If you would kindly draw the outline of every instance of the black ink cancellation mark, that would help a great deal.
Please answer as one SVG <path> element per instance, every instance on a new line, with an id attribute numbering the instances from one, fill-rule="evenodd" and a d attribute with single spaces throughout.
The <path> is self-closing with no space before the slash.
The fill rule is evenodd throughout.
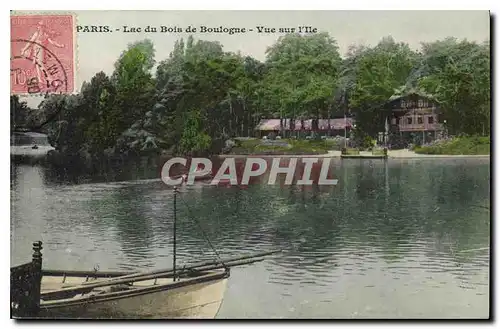
<path id="1" fill-rule="evenodd" d="M 14 93 L 26 93 L 31 94 L 68 93 L 67 73 L 60 60 L 56 57 L 54 53 L 42 45 L 38 43 L 22 39 L 11 40 L 11 49 L 20 49 L 14 45 L 19 44 L 30 44 L 33 46 L 31 51 L 27 54 L 22 52 L 11 57 L 11 91 Z"/>

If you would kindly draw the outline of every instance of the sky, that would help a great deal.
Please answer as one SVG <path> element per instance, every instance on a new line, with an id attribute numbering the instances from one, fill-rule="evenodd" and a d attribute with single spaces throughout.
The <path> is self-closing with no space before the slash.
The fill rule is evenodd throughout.
<path id="1" fill-rule="evenodd" d="M 190 25 L 199 29 L 196 33 L 192 33 L 195 39 L 218 41 L 223 45 L 225 51 L 240 52 L 244 55 L 249 55 L 259 60 L 265 60 L 265 52 L 283 33 L 257 33 L 257 27 L 262 26 L 274 28 L 287 27 L 311 26 L 321 32 L 327 31 L 337 41 L 342 56 L 347 52 L 349 46 L 354 44 L 375 45 L 385 36 L 391 36 L 398 42 L 406 42 L 414 49 L 420 49 L 420 42 L 428 42 L 443 39 L 449 36 L 481 42 L 490 39 L 490 17 L 488 11 L 75 11 L 77 25 L 106 25 L 111 27 L 113 32 L 105 33 L 95 33 L 75 32 L 76 52 L 76 87 L 79 89 L 83 81 L 89 81 L 93 75 L 101 70 L 108 74 L 112 73 L 114 63 L 129 43 L 147 38 L 151 39 L 155 46 L 157 62 L 167 58 L 176 40 L 187 37 L 190 33 L 124 33 L 123 27 L 139 27 L 156 26 L 159 32 L 160 26 L 177 27 L 184 30 Z M 255 30 L 244 34 L 198 33 L 201 25 L 208 27 L 237 27 Z M 30 106 L 36 101 L 32 97 Z"/>

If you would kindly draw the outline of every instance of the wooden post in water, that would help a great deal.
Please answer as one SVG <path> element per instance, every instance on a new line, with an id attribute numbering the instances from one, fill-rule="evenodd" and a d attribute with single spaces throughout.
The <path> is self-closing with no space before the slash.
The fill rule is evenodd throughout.
<path id="1" fill-rule="evenodd" d="M 177 280 L 176 279 L 176 224 L 177 220 L 176 216 L 177 206 L 177 187 L 174 187 L 174 206 L 173 229 L 173 281 Z"/>

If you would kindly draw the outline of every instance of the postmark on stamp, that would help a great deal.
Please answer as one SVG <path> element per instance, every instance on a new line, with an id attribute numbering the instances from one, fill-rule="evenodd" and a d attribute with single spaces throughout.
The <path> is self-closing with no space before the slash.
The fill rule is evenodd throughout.
<path id="1" fill-rule="evenodd" d="M 11 67 L 11 94 L 17 94 L 73 93 L 75 85 L 74 80 L 75 76 L 74 49 L 74 17 L 70 15 L 25 15 L 21 16 L 11 16 L 11 53 L 10 57 Z"/>

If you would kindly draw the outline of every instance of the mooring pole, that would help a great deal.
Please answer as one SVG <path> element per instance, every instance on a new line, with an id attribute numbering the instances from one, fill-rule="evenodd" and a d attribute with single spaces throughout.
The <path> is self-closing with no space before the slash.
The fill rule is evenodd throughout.
<path id="1" fill-rule="evenodd" d="M 173 227 L 173 281 L 177 280 L 176 279 L 176 224 L 177 220 L 176 215 L 177 207 L 176 202 L 177 204 L 177 187 L 174 187 L 174 208 Z"/>
<path id="2" fill-rule="evenodd" d="M 32 272 L 33 277 L 32 286 L 30 287 L 32 290 L 32 294 L 30 302 L 30 308 L 29 306 L 30 315 L 35 315 L 38 313 L 40 306 L 41 282 L 42 278 L 42 255 L 41 250 L 43 249 L 41 241 L 37 241 L 33 243 L 33 253 L 32 257 L 33 273 Z"/>

